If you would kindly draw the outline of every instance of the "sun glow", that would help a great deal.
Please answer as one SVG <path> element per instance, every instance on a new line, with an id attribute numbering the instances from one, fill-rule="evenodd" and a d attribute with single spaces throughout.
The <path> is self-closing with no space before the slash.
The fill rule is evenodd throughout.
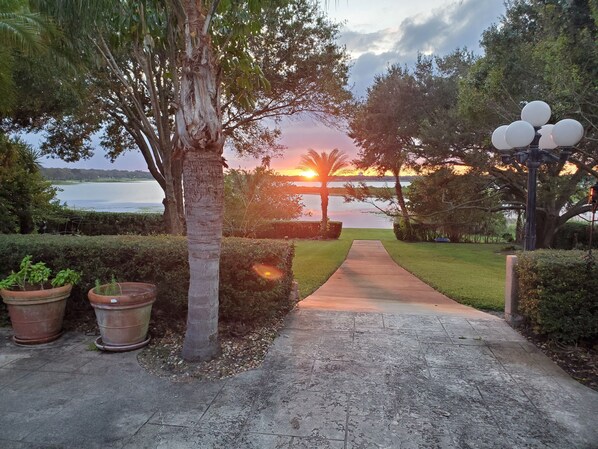
<path id="1" fill-rule="evenodd" d="M 317 176 L 317 175 L 318 174 L 311 170 L 307 170 L 302 172 L 301 175 L 302 176 L 306 178 L 313 178 Z"/>

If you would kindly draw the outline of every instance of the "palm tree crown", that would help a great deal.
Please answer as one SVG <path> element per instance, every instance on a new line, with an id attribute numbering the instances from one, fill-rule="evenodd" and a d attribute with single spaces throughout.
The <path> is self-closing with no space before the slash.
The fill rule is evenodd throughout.
<path id="1" fill-rule="evenodd" d="M 325 152 L 317 153 L 314 149 L 309 149 L 306 154 L 301 156 L 300 164 L 299 168 L 306 170 L 310 170 L 317 173 L 319 179 L 322 183 L 327 182 L 329 178 L 337 173 L 344 168 L 349 166 L 348 156 L 343 152 L 337 149 L 333 149 L 330 153 Z"/>

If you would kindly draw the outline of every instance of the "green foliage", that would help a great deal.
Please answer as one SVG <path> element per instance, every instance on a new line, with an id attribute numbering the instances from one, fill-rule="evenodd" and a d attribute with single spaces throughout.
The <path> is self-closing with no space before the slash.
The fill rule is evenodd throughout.
<path id="1" fill-rule="evenodd" d="M 0 288 L 5 289 L 10 289 L 16 287 L 22 290 L 41 289 L 46 288 L 52 271 L 44 262 L 32 263 L 32 256 L 27 254 L 20 263 L 18 272 L 13 272 L 0 282 Z M 55 288 L 69 284 L 76 285 L 80 279 L 81 274 L 71 269 L 65 269 L 58 272 L 54 278 L 50 282 L 51 286 Z"/>
<path id="2" fill-rule="evenodd" d="M 28 146 L 18 140 L 10 139 L 0 132 L 0 233 L 31 233 L 34 229 L 34 223 L 44 216 L 53 212 L 58 207 L 53 202 L 56 191 L 40 174 L 37 159 L 38 155 Z"/>
<path id="3" fill-rule="evenodd" d="M 300 196 L 291 192 L 292 184 L 277 177 L 275 172 L 263 167 L 258 167 L 254 171 L 238 170 L 229 170 L 225 178 L 225 197 L 224 234 L 246 237 L 252 237 L 264 230 L 272 220 L 288 220 L 296 218 L 301 215 L 303 207 Z"/>
<path id="4" fill-rule="evenodd" d="M 99 295 L 112 296 L 122 294 L 122 290 L 120 285 L 117 281 L 114 275 L 112 275 L 110 282 L 106 284 L 101 284 L 100 280 L 96 279 L 95 283 L 94 292 Z"/>
<path id="5" fill-rule="evenodd" d="M 257 235 L 258 238 L 265 238 L 282 239 L 286 238 L 295 239 L 311 239 L 321 237 L 321 223 L 312 221 L 273 221 L 263 228 Z M 342 231 L 342 222 L 328 221 L 327 230 L 324 236 L 327 239 L 338 239 Z"/>
<path id="6" fill-rule="evenodd" d="M 466 241 L 470 235 L 491 236 L 495 237 L 502 236 L 506 229 L 506 220 L 502 213 L 492 211 L 501 209 L 501 203 L 492 178 L 474 172 L 458 175 L 451 169 L 443 168 L 433 173 L 415 179 L 409 187 L 408 195 L 410 212 L 414 221 L 411 231 L 399 228 L 402 234 L 415 240 L 428 241 L 438 236 L 448 237 L 452 242 Z"/>
<path id="7" fill-rule="evenodd" d="M 189 278 L 187 241 L 184 237 L 164 236 L 111 236 L 83 237 L 43 235 L 19 236 L 0 235 L 0 275 L 10 273 L 10 266 L 15 266 L 25 255 L 33 254 L 35 258 L 44 260 L 49 268 L 68 266 L 82 273 L 80 283 L 74 287 L 68 307 L 72 309 L 88 308 L 87 291 L 94 286 L 96 280 L 117 278 L 121 280 L 155 283 L 158 289 L 158 299 L 154 306 L 158 314 L 180 317 L 186 313 Z M 220 318 L 226 320 L 246 320 L 255 319 L 278 308 L 289 307 L 288 298 L 291 287 L 293 247 L 290 242 L 228 238 L 223 240 L 220 270 Z M 261 277 L 256 269 L 257 264 L 274 267 L 283 274 L 280 278 Z"/>
<path id="8" fill-rule="evenodd" d="M 226 320 L 249 321 L 269 316 L 279 310 L 292 307 L 288 300 L 290 294 L 293 277 L 292 266 L 294 254 L 294 246 L 283 242 L 261 241 L 234 238 L 226 240 L 228 244 L 224 245 L 220 261 L 221 265 L 220 280 L 220 316 Z"/>
<path id="9" fill-rule="evenodd" d="M 569 222 L 561 226 L 555 235 L 552 247 L 555 249 L 589 249 L 590 225 L 586 222 Z M 592 247 L 598 247 L 598 230 L 595 225 Z"/>
<path id="10" fill-rule="evenodd" d="M 45 233 L 70 234 L 76 234 L 93 236 L 98 235 L 122 235 L 126 234 L 143 235 L 163 234 L 167 233 L 162 214 L 152 213 L 121 213 L 86 211 L 72 210 L 64 208 L 45 218 L 46 226 Z"/>
<path id="11" fill-rule="evenodd" d="M 536 332 L 567 343 L 576 343 L 583 340 L 595 343 L 598 341 L 598 268 L 595 263 L 588 263 L 585 252 L 575 251 L 544 250 L 520 253 L 517 268 L 520 311 L 530 322 Z"/>
<path id="12" fill-rule="evenodd" d="M 125 181 L 138 180 L 152 180 L 153 178 L 150 172 L 138 170 L 132 171 L 128 170 L 104 169 L 85 169 L 63 168 L 49 168 L 41 167 L 41 174 L 47 179 L 53 181 L 90 181 L 94 182 L 105 181 L 114 181 L 121 180 Z"/>

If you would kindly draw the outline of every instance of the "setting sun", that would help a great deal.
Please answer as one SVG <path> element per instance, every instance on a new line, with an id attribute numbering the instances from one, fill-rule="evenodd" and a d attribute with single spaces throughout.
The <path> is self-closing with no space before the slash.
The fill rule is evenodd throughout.
<path id="1" fill-rule="evenodd" d="M 313 178 L 317 176 L 317 175 L 318 174 L 311 170 L 307 170 L 302 172 L 301 175 L 302 176 L 306 178 Z"/>

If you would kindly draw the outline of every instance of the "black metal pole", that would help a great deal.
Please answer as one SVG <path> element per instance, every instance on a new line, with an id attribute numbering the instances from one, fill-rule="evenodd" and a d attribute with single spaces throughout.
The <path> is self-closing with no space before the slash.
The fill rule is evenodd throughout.
<path id="1" fill-rule="evenodd" d="M 535 250 L 536 246 L 536 198 L 537 172 L 542 160 L 541 153 L 538 146 L 540 135 L 537 128 L 535 137 L 529 147 L 528 156 L 526 163 L 528 170 L 527 190 L 526 217 L 524 243 L 524 250 L 529 251 Z"/>

